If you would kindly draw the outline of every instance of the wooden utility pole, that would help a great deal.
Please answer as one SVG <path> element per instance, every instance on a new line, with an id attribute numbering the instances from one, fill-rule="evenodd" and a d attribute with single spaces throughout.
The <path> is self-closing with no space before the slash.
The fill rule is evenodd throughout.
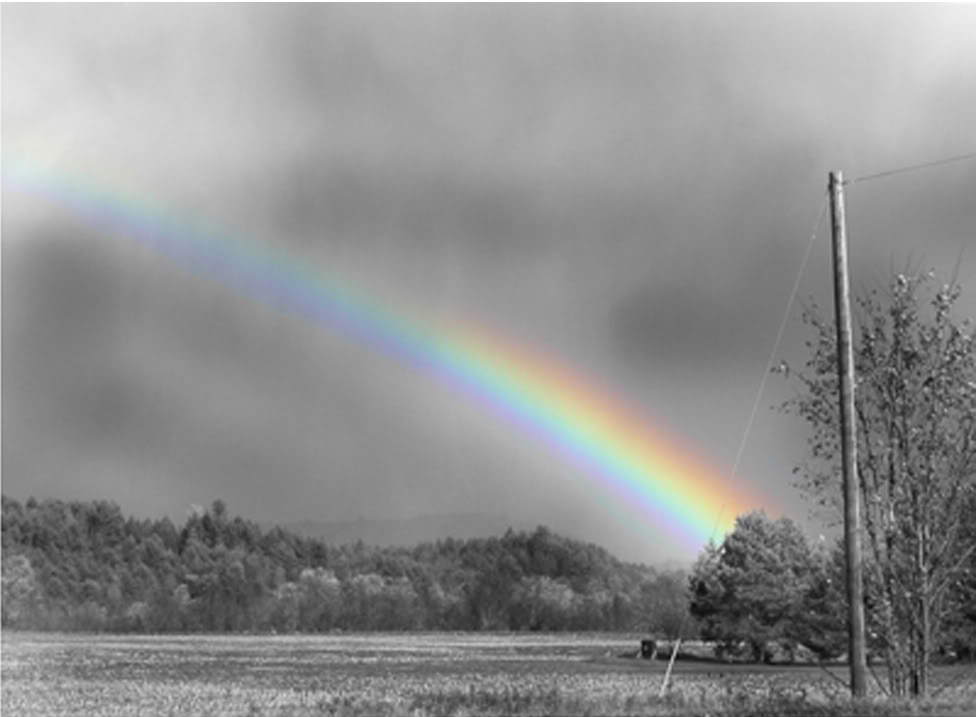
<path id="1" fill-rule="evenodd" d="M 838 171 L 829 174 L 829 190 L 831 210 L 836 338 L 840 395 L 840 421 L 844 499 L 844 526 L 847 594 L 849 606 L 848 623 L 848 652 L 850 667 L 850 684 L 853 697 L 862 699 L 866 694 L 866 659 L 860 533 L 859 491 L 857 469 L 856 425 L 854 415 L 854 374 L 846 232 L 842 172 Z"/>

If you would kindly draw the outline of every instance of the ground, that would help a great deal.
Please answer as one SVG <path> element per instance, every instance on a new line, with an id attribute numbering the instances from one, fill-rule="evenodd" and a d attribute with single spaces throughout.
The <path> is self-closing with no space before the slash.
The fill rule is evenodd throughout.
<path id="1" fill-rule="evenodd" d="M 677 662 L 672 689 L 664 699 L 659 696 L 665 662 L 634 659 L 640 636 L 613 635 L 463 634 L 442 633 L 297 636 L 107 636 L 4 633 L 2 647 L 2 713 L 27 717 L 155 715 L 319 715 L 632 714 L 636 715 L 717 714 L 842 714 L 835 709 L 846 700 L 843 668 L 749 666 Z M 976 672 L 961 667 L 939 669 L 936 683 L 946 685 L 940 710 L 965 715 L 969 705 L 976 705 Z M 868 714 L 892 714 L 874 702 Z"/>

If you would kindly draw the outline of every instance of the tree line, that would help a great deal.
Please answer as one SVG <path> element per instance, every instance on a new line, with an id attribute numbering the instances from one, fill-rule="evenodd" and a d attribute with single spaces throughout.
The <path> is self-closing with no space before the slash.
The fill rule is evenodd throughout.
<path id="1" fill-rule="evenodd" d="M 109 502 L 20 501 L 2 497 L 2 624 L 20 629 L 151 632 L 318 632 L 341 630 L 633 630 L 674 635 L 686 614 L 687 575 L 620 561 L 601 548 L 557 535 L 544 528 L 483 539 L 447 539 L 410 548 L 328 544 L 278 528 L 264 530 L 256 523 L 230 516 L 223 501 L 215 501 L 209 509 L 194 511 L 180 527 L 167 518 L 153 520 L 125 517 L 117 505 Z"/>

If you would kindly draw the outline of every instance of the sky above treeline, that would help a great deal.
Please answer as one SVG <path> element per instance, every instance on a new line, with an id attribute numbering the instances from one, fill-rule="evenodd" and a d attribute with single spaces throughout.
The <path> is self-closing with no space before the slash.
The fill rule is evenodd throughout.
<path id="1" fill-rule="evenodd" d="M 718 473 L 729 472 L 831 171 L 851 177 L 976 151 L 976 6 L 419 5 L 5 5 L 2 10 L 2 154 L 54 176 L 69 176 L 144 198 L 187 226 L 217 226 L 338 277 L 387 306 L 449 321 L 476 322 L 559 362 L 626 401 Z M 497 416 L 388 354 L 200 277 L 93 221 L 5 182 L 2 195 L 3 491 L 15 497 L 109 498 L 136 515 L 184 517 L 189 506 L 223 498 L 231 511 L 265 522 L 401 518 L 457 512 L 507 516 L 517 527 L 544 524 L 637 561 L 691 560 L 699 547 L 668 532 L 654 511 L 636 510 L 597 479 Z M 854 290 L 883 285 L 893 269 L 932 268 L 945 280 L 958 266 L 964 314 L 976 315 L 976 162 L 960 162 L 850 186 L 847 199 Z M 771 376 L 733 486 L 774 515 L 788 515 L 819 533 L 790 471 L 805 458 L 806 432 L 799 420 L 770 408 L 792 395 L 787 379 Z M 830 309 L 829 226 L 824 220 L 799 292 Z M 801 366 L 807 334 L 795 306 L 776 357 Z"/>

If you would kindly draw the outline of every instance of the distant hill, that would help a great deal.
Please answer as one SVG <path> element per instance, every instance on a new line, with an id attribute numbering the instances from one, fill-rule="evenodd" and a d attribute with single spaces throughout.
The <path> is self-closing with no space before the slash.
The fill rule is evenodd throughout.
<path id="1" fill-rule="evenodd" d="M 449 513 L 417 516 L 403 519 L 359 519 L 351 521 L 316 521 L 308 520 L 281 525 L 285 530 L 310 538 L 318 539 L 330 544 L 351 544 L 361 540 L 365 545 L 407 547 L 448 538 L 462 540 L 502 536 L 510 526 L 515 531 L 527 529 L 531 526 L 515 524 L 506 516 L 491 514 L 469 513 Z"/>

